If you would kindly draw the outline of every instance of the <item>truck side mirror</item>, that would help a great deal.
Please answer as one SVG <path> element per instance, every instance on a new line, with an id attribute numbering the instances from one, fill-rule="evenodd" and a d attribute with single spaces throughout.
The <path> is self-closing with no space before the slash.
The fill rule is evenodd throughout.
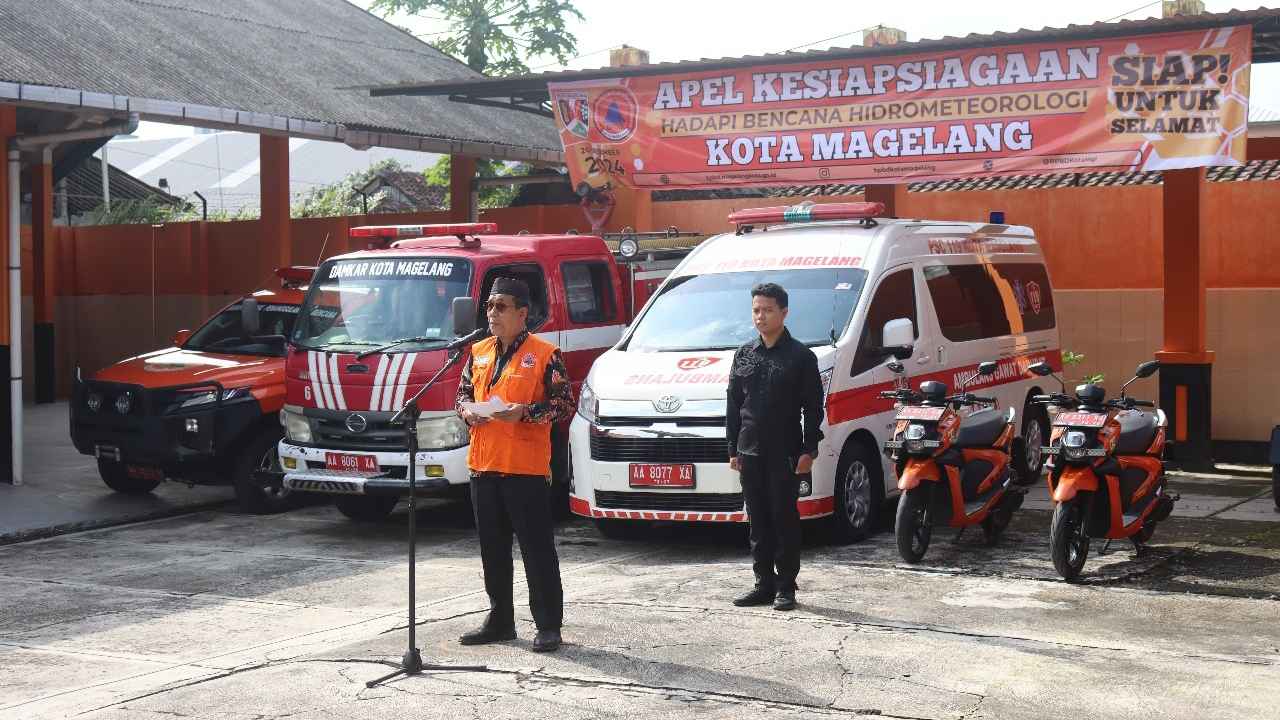
<path id="1" fill-rule="evenodd" d="M 905 360 L 911 357 L 914 349 L 915 332 L 913 322 L 905 317 L 886 322 L 883 328 L 881 348 L 884 353 L 892 356 L 899 360 Z"/>
<path id="2" fill-rule="evenodd" d="M 477 307 L 475 299 L 470 297 L 454 297 L 451 305 L 453 332 L 456 337 L 463 337 L 474 331 L 476 327 Z"/>
<path id="3" fill-rule="evenodd" d="M 182 347 L 187 342 L 193 332 L 188 329 L 181 329 L 176 332 L 172 338 L 171 342 L 176 347 Z"/>
<path id="4" fill-rule="evenodd" d="M 988 361 L 980 364 L 977 370 L 978 375 L 983 376 L 993 376 L 998 368 L 998 363 L 994 361 Z"/>
<path id="5" fill-rule="evenodd" d="M 241 308 L 241 329 L 245 336 L 250 337 L 255 337 L 260 333 L 261 327 L 261 316 L 257 299 L 249 298 L 242 301 Z"/>
<path id="6" fill-rule="evenodd" d="M 1154 360 L 1145 362 L 1138 366 L 1135 372 L 1135 376 L 1138 378 L 1147 378 L 1155 374 L 1160 369 L 1160 365 L 1159 361 Z"/>

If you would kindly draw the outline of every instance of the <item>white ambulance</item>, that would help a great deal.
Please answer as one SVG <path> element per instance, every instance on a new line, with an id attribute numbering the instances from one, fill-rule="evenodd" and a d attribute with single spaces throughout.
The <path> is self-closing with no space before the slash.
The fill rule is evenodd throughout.
<path id="1" fill-rule="evenodd" d="M 739 475 L 729 468 L 725 435 L 726 387 L 734 350 L 757 336 L 750 317 L 750 288 L 761 282 L 777 282 L 789 292 L 788 329 L 816 353 L 826 395 L 822 443 L 810 479 L 801 480 L 799 507 L 801 518 L 829 518 L 835 538 L 846 542 L 875 532 L 886 500 L 897 493 L 893 468 L 880 449 L 893 428 L 893 405 L 877 395 L 894 384 L 886 342 L 911 345 L 911 356 L 903 361 L 913 387 L 926 380 L 943 380 L 949 387 L 983 361 L 999 360 L 999 372 L 968 387 L 1018 412 L 1018 466 L 1027 483 L 1040 475 L 1042 442 L 1049 430 L 1044 411 L 1027 400 L 1045 388 L 1026 368 L 1042 359 L 1060 370 L 1061 356 L 1052 290 L 1041 250 L 1031 228 L 1010 225 L 884 218 L 879 202 L 746 209 L 729 216 L 738 231 L 706 239 L 671 272 L 615 346 L 593 362 L 569 433 L 572 468 L 571 511 L 594 520 L 607 535 L 631 534 L 645 521 L 746 522 Z"/>

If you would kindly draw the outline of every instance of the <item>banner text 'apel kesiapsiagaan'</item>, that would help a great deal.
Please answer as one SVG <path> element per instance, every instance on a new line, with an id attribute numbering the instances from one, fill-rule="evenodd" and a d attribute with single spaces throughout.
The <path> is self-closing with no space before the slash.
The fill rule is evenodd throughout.
<path id="1" fill-rule="evenodd" d="M 704 72 L 549 84 L 549 89 L 573 182 L 639 188 L 704 187 L 844 182 L 879 183 L 972 176 L 1110 170 L 1149 170 L 1242 163 L 1245 157 L 1252 29 L 1245 26 L 1102 40 L 1037 44 L 832 61 L 766 65 Z"/>

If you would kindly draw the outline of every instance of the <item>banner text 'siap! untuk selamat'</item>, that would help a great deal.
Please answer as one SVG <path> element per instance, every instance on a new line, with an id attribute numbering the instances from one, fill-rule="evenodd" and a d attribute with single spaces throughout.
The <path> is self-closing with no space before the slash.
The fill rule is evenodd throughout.
<path id="1" fill-rule="evenodd" d="M 877 183 L 1007 174 L 1111 170 L 1151 170 L 1242 163 L 1245 159 L 1252 30 L 1247 26 L 1092 41 L 1048 43 L 819 62 L 781 63 L 705 72 L 550 84 L 551 97 L 573 182 L 635 188 L 700 187 L 838 182 Z"/>

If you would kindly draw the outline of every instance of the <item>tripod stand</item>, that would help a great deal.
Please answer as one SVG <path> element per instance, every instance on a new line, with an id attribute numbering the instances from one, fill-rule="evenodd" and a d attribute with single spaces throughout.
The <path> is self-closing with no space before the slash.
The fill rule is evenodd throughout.
<path id="1" fill-rule="evenodd" d="M 421 412 L 418 402 L 425 392 L 437 382 L 439 378 L 461 358 L 463 350 L 459 347 L 451 349 L 445 363 L 427 383 L 405 403 L 404 407 L 390 419 L 393 424 L 403 418 L 409 459 L 407 473 L 409 488 L 409 557 L 408 580 L 408 645 L 398 670 L 366 683 L 366 687 L 371 688 L 402 674 L 407 676 L 419 674 L 425 670 L 486 671 L 487 666 L 476 666 L 424 664 L 419 650 L 416 646 L 416 458 L 418 450 L 417 425 Z"/>

